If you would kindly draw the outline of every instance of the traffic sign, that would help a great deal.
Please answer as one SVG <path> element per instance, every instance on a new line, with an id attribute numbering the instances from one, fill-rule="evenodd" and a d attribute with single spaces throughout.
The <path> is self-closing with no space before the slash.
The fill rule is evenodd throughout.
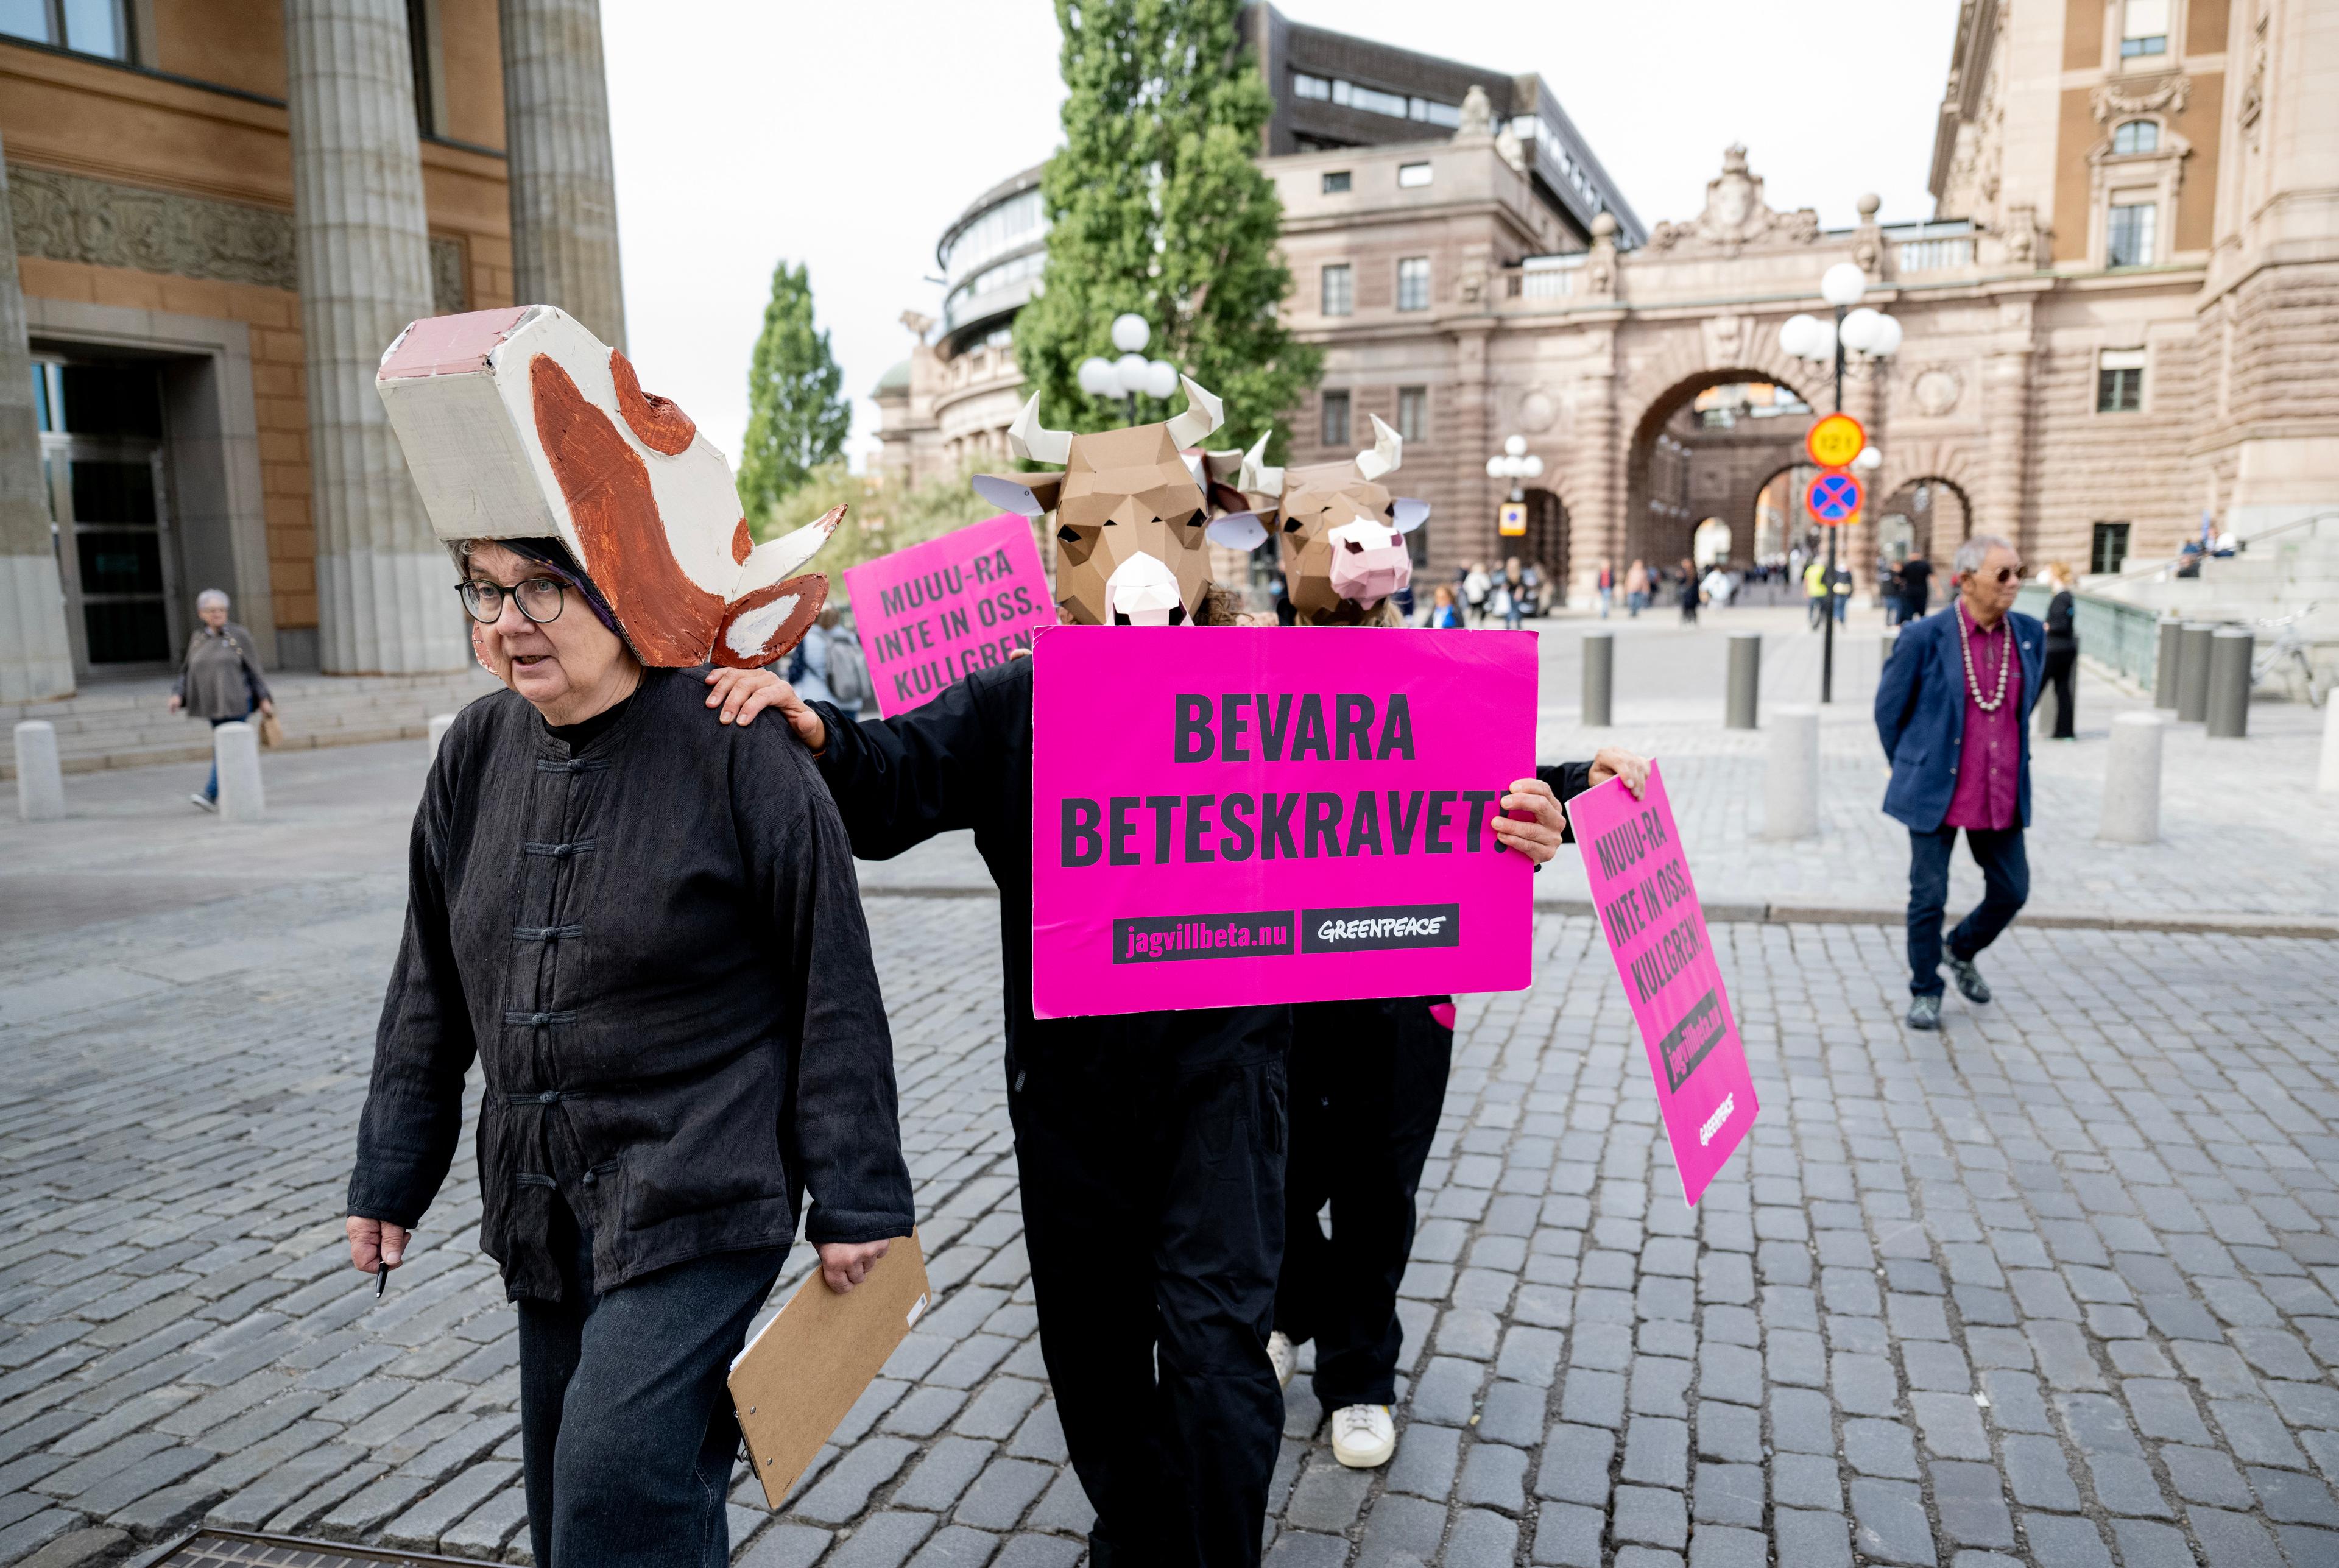
<path id="1" fill-rule="evenodd" d="M 1526 508 L 1525 503 L 1506 502 L 1500 506 L 1498 530 L 1501 537 L 1524 537 L 1526 532 Z"/>
<path id="2" fill-rule="evenodd" d="M 1806 452 L 1814 463 L 1822 468 L 1841 468 L 1849 466 L 1866 446 L 1867 439 L 1863 427 L 1856 419 L 1840 412 L 1823 417 L 1811 428 L 1806 438 Z"/>
<path id="3" fill-rule="evenodd" d="M 1813 518 L 1823 525 L 1836 526 L 1857 518 L 1864 504 L 1865 495 L 1863 483 L 1853 475 L 1839 471 L 1821 474 L 1811 483 L 1806 495 L 1807 508 Z"/>

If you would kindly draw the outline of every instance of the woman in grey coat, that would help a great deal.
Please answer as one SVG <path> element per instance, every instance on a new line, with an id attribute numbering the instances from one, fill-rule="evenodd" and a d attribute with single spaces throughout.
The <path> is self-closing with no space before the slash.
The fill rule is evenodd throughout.
<path id="1" fill-rule="evenodd" d="M 169 711 L 208 719 L 212 727 L 245 719 L 254 708 L 271 717 L 276 710 L 262 675 L 254 640 L 247 628 L 228 619 L 230 597 L 219 589 L 206 589 L 198 596 L 196 603 L 200 625 L 192 638 L 169 700 Z M 204 790 L 189 796 L 190 803 L 205 811 L 216 810 L 218 779 L 215 761 Z"/>

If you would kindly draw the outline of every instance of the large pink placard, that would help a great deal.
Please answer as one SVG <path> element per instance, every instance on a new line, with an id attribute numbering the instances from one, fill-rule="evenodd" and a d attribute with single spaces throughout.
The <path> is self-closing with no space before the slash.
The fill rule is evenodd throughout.
<path id="1" fill-rule="evenodd" d="M 1055 626 L 1039 639 L 1034 656 L 1033 1005 L 1040 1017 L 1522 989 L 1532 981 L 1532 866 L 1523 855 L 1501 849 L 1489 824 L 1509 784 L 1533 774 L 1536 685 L 1535 633 L 1388 629 Z"/>
<path id="2" fill-rule="evenodd" d="M 1577 796 L 1566 804 L 1593 897 L 1647 1050 L 1660 1108 L 1689 1205 L 1693 1206 L 1754 1122 L 1759 1108 L 1751 1072 L 1657 765 L 1652 764 L 1643 798 L 1637 800 L 1614 778 Z"/>
<path id="3" fill-rule="evenodd" d="M 917 707 L 972 670 L 1002 663 L 1017 648 L 1030 648 L 1038 629 L 1054 626 L 1058 617 L 1028 518 L 1004 514 L 848 569 L 844 573 L 881 715 L 889 717 Z"/>

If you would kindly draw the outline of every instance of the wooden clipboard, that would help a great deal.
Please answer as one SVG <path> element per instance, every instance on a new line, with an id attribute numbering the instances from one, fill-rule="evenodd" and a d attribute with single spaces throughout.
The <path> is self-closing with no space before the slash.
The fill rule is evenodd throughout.
<path id="1" fill-rule="evenodd" d="M 842 1297 L 830 1290 L 815 1269 L 783 1309 L 733 1360 L 727 1383 L 755 1472 L 770 1506 L 776 1508 L 930 1304 L 931 1293 L 920 1241 L 916 1233 L 893 1240 L 886 1256 L 870 1267 L 862 1283 Z"/>

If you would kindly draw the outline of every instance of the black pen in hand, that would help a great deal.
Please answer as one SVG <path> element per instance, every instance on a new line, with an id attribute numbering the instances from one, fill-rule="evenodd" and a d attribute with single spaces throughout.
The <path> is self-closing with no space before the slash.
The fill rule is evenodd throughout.
<path id="1" fill-rule="evenodd" d="M 389 1266 L 385 1258 L 378 1262 L 377 1274 L 376 1298 L 380 1299 L 384 1295 L 389 1271 Z"/>

